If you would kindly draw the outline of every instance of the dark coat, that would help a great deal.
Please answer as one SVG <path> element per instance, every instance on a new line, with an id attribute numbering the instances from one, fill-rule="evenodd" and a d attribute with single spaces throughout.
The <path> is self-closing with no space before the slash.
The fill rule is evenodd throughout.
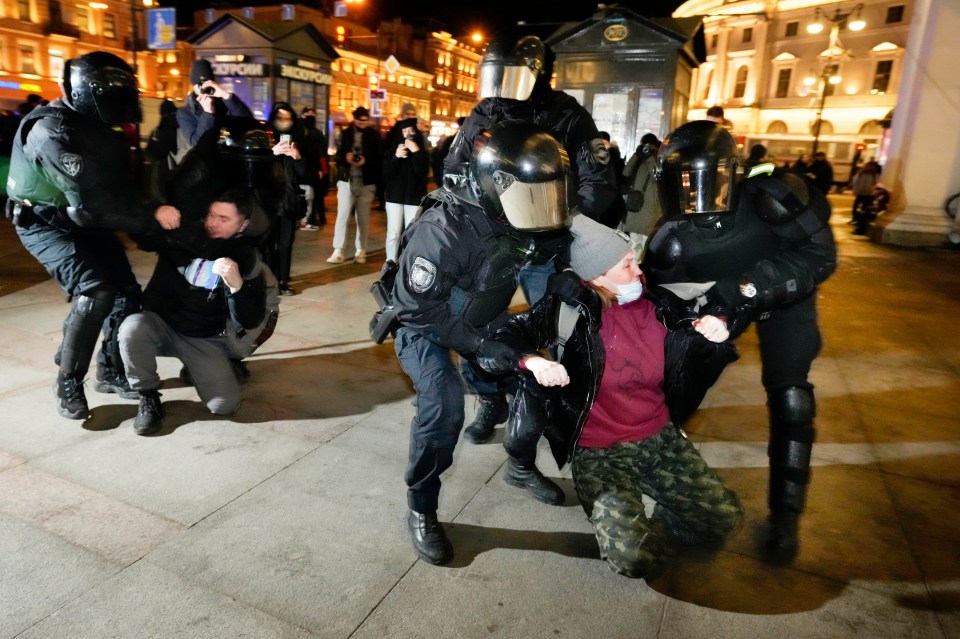
<path id="1" fill-rule="evenodd" d="M 380 137 L 376 130 L 368 126 L 362 130 L 360 147 L 362 154 L 366 159 L 365 164 L 361 167 L 364 185 L 378 184 L 381 180 L 382 162 L 382 145 Z M 359 129 L 351 124 L 341 134 L 335 158 L 339 168 L 338 181 L 349 181 L 351 165 L 346 161 L 346 154 L 353 151 L 355 137 Z"/>
<path id="2" fill-rule="evenodd" d="M 388 142 L 385 149 L 383 165 L 383 177 L 385 184 L 385 202 L 413 205 L 419 204 L 426 193 L 426 181 L 429 170 L 429 157 L 424 138 L 418 131 L 414 139 L 419 148 L 417 152 L 402 158 L 396 156 L 397 146 L 403 142 L 404 138 L 400 137 Z"/>

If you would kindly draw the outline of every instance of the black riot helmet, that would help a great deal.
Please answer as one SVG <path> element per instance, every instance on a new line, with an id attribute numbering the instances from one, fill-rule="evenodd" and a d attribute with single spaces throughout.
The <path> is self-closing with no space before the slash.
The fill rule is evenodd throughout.
<path id="1" fill-rule="evenodd" d="M 705 119 L 685 124 L 670 133 L 663 142 L 658 155 L 658 179 L 660 196 L 667 217 L 677 219 L 690 215 L 712 216 L 736 211 L 744 175 L 743 169 L 735 140 L 726 128 Z"/>
<path id="2" fill-rule="evenodd" d="M 59 84 L 66 104 L 75 111 L 83 115 L 100 120 L 109 125 L 140 122 L 142 117 L 139 101 L 139 94 L 136 78 L 130 66 L 116 55 L 100 51 L 96 51 L 66 61 Z"/>
<path id="3" fill-rule="evenodd" d="M 274 158 L 273 150 L 274 141 L 268 132 L 256 126 L 255 120 L 239 120 L 221 132 L 218 148 L 218 155 L 241 182 L 243 186 L 255 188 L 268 188 L 272 186 Z"/>
<path id="4" fill-rule="evenodd" d="M 502 122 L 483 132 L 476 140 L 469 167 L 469 177 L 480 204 L 491 218 L 521 231 L 544 231 L 565 227 L 569 216 L 568 205 L 569 161 L 566 151 L 549 133 L 533 124 L 513 120 Z"/>
<path id="5" fill-rule="evenodd" d="M 518 39 L 513 34 L 504 34 L 493 39 L 485 51 L 480 63 L 479 74 L 479 98 L 501 98 L 524 101 L 529 99 L 539 79 L 545 76 L 548 80 L 551 73 L 550 52 L 540 38 L 532 35 L 523 36 Z"/>

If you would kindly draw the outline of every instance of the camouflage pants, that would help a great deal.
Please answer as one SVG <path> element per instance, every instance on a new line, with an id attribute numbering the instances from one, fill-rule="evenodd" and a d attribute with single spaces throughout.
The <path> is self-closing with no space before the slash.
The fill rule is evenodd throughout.
<path id="1" fill-rule="evenodd" d="M 632 577 L 647 577 L 656 574 L 677 545 L 720 544 L 742 521 L 742 510 L 737 496 L 725 487 L 715 472 L 708 467 L 696 449 L 671 423 L 659 433 L 645 440 L 619 444 L 609 448 L 576 448 L 572 467 L 573 477 L 579 498 L 594 527 L 601 554 L 615 572 Z M 642 499 L 645 494 L 657 502 L 651 517 L 646 516 Z"/>

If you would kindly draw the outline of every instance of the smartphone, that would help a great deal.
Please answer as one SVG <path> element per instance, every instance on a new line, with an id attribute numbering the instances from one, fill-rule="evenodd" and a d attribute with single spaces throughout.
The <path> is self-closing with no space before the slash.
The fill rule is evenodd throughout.
<path id="1" fill-rule="evenodd" d="M 281 134 L 280 137 L 280 141 L 281 143 L 285 142 L 289 144 L 290 143 L 292 142 L 292 138 L 290 134 Z"/>

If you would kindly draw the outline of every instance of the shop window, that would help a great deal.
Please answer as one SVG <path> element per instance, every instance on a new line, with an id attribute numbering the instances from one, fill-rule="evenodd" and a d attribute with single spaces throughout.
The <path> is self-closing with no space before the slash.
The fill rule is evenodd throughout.
<path id="1" fill-rule="evenodd" d="M 798 35 L 799 27 L 799 21 L 794 21 L 786 24 L 785 33 L 785 37 L 794 37 Z"/>
<path id="2" fill-rule="evenodd" d="M 904 5 L 896 5 L 888 7 L 886 17 L 886 24 L 892 24 L 902 22 L 904 15 Z"/>
<path id="3" fill-rule="evenodd" d="M 871 93 L 884 93 L 888 90 L 892 72 L 893 60 L 882 60 L 877 62 L 874 77 L 872 89 Z"/>
<path id="4" fill-rule="evenodd" d="M 177 54 L 174 52 L 167 52 L 165 56 L 165 62 L 168 63 L 175 64 L 177 61 Z"/>
<path id="5" fill-rule="evenodd" d="M 733 94 L 733 98 L 741 99 L 745 96 L 747 81 L 749 70 L 747 66 L 743 65 L 738 70 L 736 76 Z"/>
<path id="6" fill-rule="evenodd" d="M 777 80 L 776 95 L 777 98 L 784 98 L 788 96 L 792 71 L 791 69 L 779 69 Z"/>

